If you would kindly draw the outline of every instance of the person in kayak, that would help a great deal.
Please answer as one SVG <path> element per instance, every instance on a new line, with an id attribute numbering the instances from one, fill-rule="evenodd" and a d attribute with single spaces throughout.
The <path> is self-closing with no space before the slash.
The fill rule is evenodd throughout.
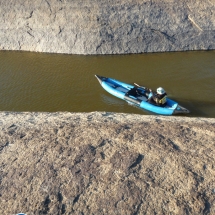
<path id="1" fill-rule="evenodd" d="M 147 101 L 149 101 L 151 103 L 155 104 L 159 106 L 165 106 L 166 104 L 167 93 L 165 91 L 162 87 L 158 87 L 160 88 L 157 88 L 156 92 L 155 92 L 150 89 L 148 89 L 149 93 Z"/>

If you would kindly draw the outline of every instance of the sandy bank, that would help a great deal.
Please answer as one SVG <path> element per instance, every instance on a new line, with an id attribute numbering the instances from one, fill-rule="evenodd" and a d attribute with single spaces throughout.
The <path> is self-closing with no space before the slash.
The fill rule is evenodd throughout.
<path id="1" fill-rule="evenodd" d="M 175 1 L 169 0 L 93 0 L 75 0 L 71 1 L 61 0 L 37 0 L 31 1 L 15 0 L 0 0 L 0 50 L 21 50 L 43 52 L 77 54 L 115 54 L 176 51 L 197 50 L 206 50 L 215 49 L 215 4 L 213 0 L 196 1 L 190 0 L 179 0 Z"/>
<path id="2" fill-rule="evenodd" d="M 215 214 L 215 160 L 214 156 L 215 150 L 215 119 L 150 116 L 98 112 L 86 113 L 14 113 L 0 112 L 0 119 L 0 199 L 1 205 L 0 214 L 15 214 L 19 212 L 24 212 L 29 214 L 145 214 Z"/>

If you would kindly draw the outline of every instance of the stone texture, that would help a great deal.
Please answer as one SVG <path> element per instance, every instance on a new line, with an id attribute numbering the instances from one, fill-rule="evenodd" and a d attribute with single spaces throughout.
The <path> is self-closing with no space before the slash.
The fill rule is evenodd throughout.
<path id="1" fill-rule="evenodd" d="M 0 214 L 15 214 L 19 212 L 24 212 L 29 215 L 44 214 L 72 214 L 76 215 L 109 214 L 123 214 L 128 215 L 133 214 L 163 214 L 168 215 L 181 214 L 215 214 L 215 128 L 215 119 L 176 117 L 148 116 L 127 114 L 118 114 L 102 112 L 84 113 L 14 113 L 0 112 Z"/>
<path id="2" fill-rule="evenodd" d="M 173 51 L 200 50 L 204 50 L 215 49 L 215 4 L 214 0 L 195 1 L 191 0 L 125 0 L 96 0 L 92 1 L 88 0 L 37 0 L 33 1 L 27 0 L 0 0 L 0 50 L 21 50 L 41 52 L 47 52 L 77 54 L 114 54 Z"/>

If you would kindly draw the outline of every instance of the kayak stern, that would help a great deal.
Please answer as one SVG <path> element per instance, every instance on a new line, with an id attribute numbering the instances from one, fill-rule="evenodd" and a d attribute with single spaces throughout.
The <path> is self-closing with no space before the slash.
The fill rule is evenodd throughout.
<path id="1" fill-rule="evenodd" d="M 181 114 L 179 113 L 187 114 L 191 112 L 187 109 L 179 105 L 178 104 L 173 113 L 174 114 Z"/>

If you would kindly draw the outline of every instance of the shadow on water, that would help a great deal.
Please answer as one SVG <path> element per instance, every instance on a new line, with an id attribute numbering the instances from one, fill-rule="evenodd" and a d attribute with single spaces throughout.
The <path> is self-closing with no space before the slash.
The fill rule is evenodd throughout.
<path id="1" fill-rule="evenodd" d="M 211 117 L 215 117 L 215 101 L 207 101 L 189 100 L 189 101 L 181 99 L 177 99 L 177 102 L 182 106 L 188 109 L 191 112 L 188 114 L 177 114 L 177 116 L 197 117 L 207 117 L 205 118 Z M 140 108 L 123 100 L 122 100 L 111 95 L 102 94 L 101 97 L 102 97 L 102 101 L 107 105 L 107 110 L 112 109 L 114 105 L 114 109 L 117 113 L 118 112 L 122 111 L 127 112 L 126 109 L 130 113 L 142 114 L 147 115 L 158 115 L 154 113 Z M 207 112 L 208 109 L 210 113 Z"/>

